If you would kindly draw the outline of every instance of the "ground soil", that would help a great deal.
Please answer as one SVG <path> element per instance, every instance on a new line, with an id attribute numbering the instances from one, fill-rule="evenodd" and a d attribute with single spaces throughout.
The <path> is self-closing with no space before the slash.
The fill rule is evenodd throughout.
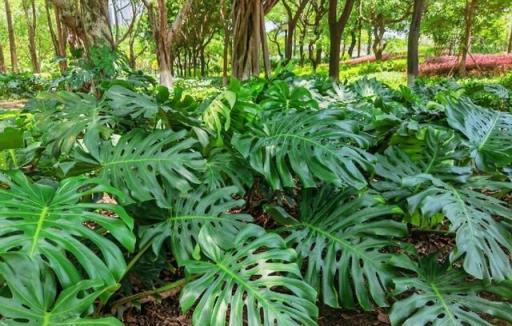
<path id="1" fill-rule="evenodd" d="M 20 109 L 24 107 L 26 103 L 26 100 L 8 100 L 4 101 L 0 100 L 0 109 Z"/>

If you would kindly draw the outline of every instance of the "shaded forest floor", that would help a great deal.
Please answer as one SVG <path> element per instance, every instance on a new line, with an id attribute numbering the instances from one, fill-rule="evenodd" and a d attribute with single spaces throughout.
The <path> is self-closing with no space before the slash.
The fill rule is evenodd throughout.
<path id="1" fill-rule="evenodd" d="M 192 325 L 191 318 L 191 314 L 182 314 L 179 307 L 179 293 L 177 290 L 173 295 L 161 300 L 151 300 L 138 306 L 132 306 L 124 312 L 124 321 L 127 326 L 187 326 Z M 318 321 L 319 326 L 336 326 L 340 325 L 363 326 L 389 326 L 388 310 L 378 308 L 374 311 L 368 312 L 358 310 L 336 309 L 323 305 L 319 306 L 320 313 Z M 445 259 L 453 248 L 454 244 L 454 240 L 453 235 L 434 234 L 421 231 L 417 232 L 413 231 L 410 237 L 406 239 L 406 242 L 415 247 L 418 253 L 423 256 L 435 253 L 439 253 L 439 259 Z"/>

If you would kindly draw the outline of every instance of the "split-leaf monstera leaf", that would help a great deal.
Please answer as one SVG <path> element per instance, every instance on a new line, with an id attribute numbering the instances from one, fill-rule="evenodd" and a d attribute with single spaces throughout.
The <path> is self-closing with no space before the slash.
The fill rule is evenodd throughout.
<path id="1" fill-rule="evenodd" d="M 372 310 L 375 304 L 379 306 L 388 306 L 386 295 L 396 274 L 389 260 L 395 255 L 385 248 L 397 247 L 395 237 L 401 237 L 407 234 L 406 224 L 393 220 L 393 215 L 402 215 L 401 209 L 395 206 L 386 205 L 382 197 L 375 194 L 365 193 L 358 194 L 351 191 L 337 191 L 329 186 L 318 190 L 304 191 L 299 204 L 299 216 L 295 218 L 288 214 L 281 208 L 272 207 L 267 210 L 285 227 L 279 229 L 288 236 L 285 239 L 289 246 L 297 251 L 300 263 L 304 271 L 305 280 L 319 291 L 322 301 L 329 306 L 354 308 L 357 303 L 366 310 Z"/>
<path id="2" fill-rule="evenodd" d="M 110 291 L 109 287 L 104 287 L 102 282 L 97 280 L 83 280 L 65 287 L 57 294 L 57 285 L 51 270 L 42 262 L 35 261 L 22 254 L 6 254 L 0 256 L 0 279 L 4 280 L 10 293 L 5 295 L 0 293 L 0 324 L 11 326 L 74 326 L 78 325 L 89 326 L 122 326 L 122 322 L 112 317 L 94 318 L 86 317 L 97 298 Z"/>
<path id="3" fill-rule="evenodd" d="M 161 130 L 148 133 L 140 129 L 136 129 L 121 137 L 115 145 L 111 141 L 103 142 L 93 137 L 84 139 L 86 150 L 78 151 L 75 157 L 76 162 L 87 166 L 100 177 L 113 186 L 121 190 L 130 197 L 131 202 L 138 201 L 142 202 L 155 199 L 160 205 L 164 205 L 167 196 L 184 193 L 191 189 L 193 184 L 200 184 L 198 174 L 204 171 L 205 163 L 200 154 L 192 148 L 198 141 L 187 136 L 186 131 L 174 132 L 170 130 Z"/>
<path id="4" fill-rule="evenodd" d="M 419 263 L 414 263 L 406 259 L 400 259 L 402 266 L 409 271 L 405 276 L 395 279 L 396 294 L 404 294 L 412 292 L 412 294 L 395 302 L 391 310 L 390 319 L 392 325 L 411 326 L 443 325 L 450 326 L 475 325 L 489 326 L 493 324 L 482 318 L 482 314 L 486 314 L 512 323 L 512 304 L 505 302 L 492 301 L 480 295 L 487 287 L 480 282 L 468 281 L 467 276 L 462 270 L 455 268 L 450 269 L 448 264 L 441 264 L 436 261 L 436 255 L 423 258 Z"/>
<path id="5" fill-rule="evenodd" d="M 297 256 L 295 250 L 287 248 L 283 239 L 276 234 L 268 233 L 263 229 L 255 225 L 249 225 L 239 233 L 229 248 L 221 248 L 216 240 L 216 234 L 207 228 L 203 228 L 199 235 L 199 244 L 203 253 L 207 257 L 207 261 L 188 261 L 185 265 L 188 272 L 198 278 L 186 286 L 182 291 L 180 302 L 182 309 L 186 312 L 195 306 L 193 317 L 193 325 L 223 325 L 227 324 L 235 326 L 250 325 L 316 325 L 318 310 L 315 304 L 316 298 L 316 291 L 302 280 L 299 268 L 295 262 Z"/>
<path id="6" fill-rule="evenodd" d="M 486 109 L 474 104 L 467 98 L 462 98 L 457 100 L 449 100 L 446 110 L 448 121 L 451 127 L 461 132 L 466 138 L 471 151 L 471 155 L 474 160 L 477 167 L 481 170 L 491 170 L 496 167 L 504 167 L 512 165 L 512 114 L 499 111 Z"/>
<path id="7" fill-rule="evenodd" d="M 251 215 L 241 214 L 229 214 L 228 210 L 244 205 L 244 200 L 233 200 L 232 195 L 237 192 L 235 187 L 219 188 L 212 192 L 207 192 L 202 189 L 192 192 L 167 204 L 172 208 L 165 210 L 160 210 L 159 214 L 163 217 L 164 221 L 143 227 L 141 235 L 141 246 L 151 243 L 154 253 L 158 254 L 161 250 L 163 243 L 168 240 L 172 251 L 179 264 L 192 258 L 195 249 L 198 243 L 198 237 L 203 226 L 215 231 L 218 240 L 225 245 L 231 244 L 242 228 L 252 221 Z"/>
<path id="8" fill-rule="evenodd" d="M 2 175 L 0 181 L 9 188 L 0 190 L 0 254 L 12 252 L 22 253 L 38 261 L 47 261 L 63 286 L 74 284 L 83 279 L 82 270 L 92 279 L 98 279 L 107 285 L 115 284 L 125 272 L 126 264 L 120 246 L 132 251 L 135 245 L 135 237 L 132 232 L 133 220 L 121 206 L 87 201 L 91 196 L 107 193 L 121 198 L 123 194 L 99 180 L 82 177 L 65 179 L 57 185 L 50 185 L 42 182 L 34 183 L 19 171 L 8 175 Z M 113 217 L 100 213 L 100 211 L 110 213 Z M 106 237 L 107 233 L 111 235 L 114 241 Z"/>
<path id="9" fill-rule="evenodd" d="M 339 120 L 339 110 L 323 110 L 318 112 L 308 111 L 290 114 L 275 114 L 265 119 L 261 126 L 246 134 L 235 134 L 232 140 L 233 145 L 247 160 L 252 168 L 264 176 L 274 189 L 278 189 L 295 186 L 295 176 L 299 179 L 304 187 L 315 187 L 321 181 L 339 186 L 344 185 L 349 185 L 358 189 L 363 189 L 367 185 L 362 171 L 371 167 L 372 156 L 364 150 L 369 144 L 369 140 L 367 136 L 359 132 L 356 121 Z"/>

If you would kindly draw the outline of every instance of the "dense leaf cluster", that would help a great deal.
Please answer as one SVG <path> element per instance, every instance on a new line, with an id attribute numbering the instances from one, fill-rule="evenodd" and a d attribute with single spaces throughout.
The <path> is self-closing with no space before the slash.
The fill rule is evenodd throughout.
<path id="1" fill-rule="evenodd" d="M 362 79 L 346 86 L 323 79 L 300 79 L 285 73 L 271 80 L 254 80 L 242 85 L 236 81 L 201 103 L 177 88 L 172 93 L 165 88 L 124 80 L 107 81 L 99 95 L 64 92 L 39 95 L 15 118 L 4 119 L 4 130 L 17 130 L 18 139 L 13 143 L 2 141 L 3 172 L 0 181 L 0 313 L 3 323 L 17 325 L 115 325 L 114 318 L 93 319 L 94 308 L 106 306 L 128 273 L 143 270 L 143 257 L 157 260 L 171 255 L 176 268 L 183 268 L 188 283 L 181 291 L 180 303 L 183 311 L 192 310 L 195 325 L 315 325 L 318 315 L 317 301 L 332 307 L 372 309 L 391 306 L 390 318 L 393 325 L 487 325 L 490 316 L 511 321 L 512 307 L 503 300 L 510 299 L 512 272 L 512 210 L 505 200 L 512 187 L 512 114 L 480 105 L 448 85 L 421 86 L 394 90 L 372 79 Z M 449 257 L 421 257 L 410 244 L 411 232 L 443 232 L 456 238 Z M 262 222 L 261 216 L 251 216 L 254 207 L 272 220 Z M 512 94 L 503 86 L 499 92 Z M 492 297 L 481 292 L 495 292 Z"/>

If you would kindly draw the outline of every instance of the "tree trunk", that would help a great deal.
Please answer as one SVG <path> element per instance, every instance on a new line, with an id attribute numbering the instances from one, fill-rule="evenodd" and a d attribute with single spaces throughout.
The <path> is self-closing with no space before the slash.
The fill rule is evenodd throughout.
<path id="1" fill-rule="evenodd" d="M 60 69 L 63 74 L 67 69 L 67 53 L 66 55 L 67 48 L 67 44 L 66 37 L 67 33 L 66 26 L 63 26 L 59 17 L 60 17 L 59 8 L 55 6 L 55 15 L 57 31 L 58 51 L 58 56 L 60 57 L 59 64 Z"/>
<path id="2" fill-rule="evenodd" d="M 6 71 L 5 61 L 4 54 L 3 46 L 4 45 L 0 44 L 0 73 L 5 73 Z"/>
<path id="3" fill-rule="evenodd" d="M 361 52 L 362 34 L 362 0 L 359 0 L 359 8 L 357 26 L 358 31 L 357 46 L 357 57 L 359 57 L 361 56 Z"/>
<path id="4" fill-rule="evenodd" d="M 251 76 L 259 74 L 260 69 L 260 54 L 262 50 L 260 48 L 264 34 L 261 25 L 263 10 L 261 0 L 234 0 L 232 12 L 233 18 L 233 38 L 232 71 L 233 76 L 241 80 L 248 80 Z"/>
<path id="5" fill-rule="evenodd" d="M 511 24 L 509 39 L 507 51 L 508 53 L 512 53 L 512 26 Z"/>
<path id="6" fill-rule="evenodd" d="M 322 54 L 323 50 L 321 46 L 319 45 L 317 45 L 316 52 L 316 57 L 315 62 L 316 60 L 315 67 L 315 72 L 316 70 L 316 69 L 320 64 L 322 60 Z"/>
<path id="7" fill-rule="evenodd" d="M 61 24 L 58 16 L 57 8 L 55 8 L 55 14 L 57 29 L 57 33 L 55 30 L 53 24 L 51 12 L 50 10 L 51 6 L 49 0 L 45 0 L 45 8 L 47 19 L 48 27 L 53 46 L 54 48 L 55 56 L 59 58 L 59 68 L 62 75 L 67 69 L 67 65 L 65 60 L 66 54 L 66 46 Z"/>
<path id="8" fill-rule="evenodd" d="M 425 4 L 425 0 L 415 0 L 414 3 L 412 19 L 411 20 L 408 38 L 407 68 L 408 86 L 410 87 L 414 86 L 416 77 L 418 76 L 419 66 L 418 50 L 418 46 L 420 34 L 420 29 L 422 16 L 424 9 Z"/>
<path id="9" fill-rule="evenodd" d="M 383 58 L 383 53 L 387 45 L 388 44 L 384 42 L 385 26 L 384 17 L 380 14 L 379 14 L 376 19 L 375 24 L 373 28 L 374 39 L 373 46 L 373 50 L 375 57 L 377 61 L 381 61 Z"/>
<path id="10" fill-rule="evenodd" d="M 14 73 L 18 72 L 18 60 L 17 56 L 16 43 L 14 33 L 14 29 L 12 19 L 12 15 L 10 5 L 8 0 L 4 0 L 6 17 L 7 21 L 8 31 L 9 42 L 11 62 L 11 68 Z"/>
<path id="11" fill-rule="evenodd" d="M 468 54 L 470 50 L 471 44 L 471 39 L 474 13 L 477 5 L 477 0 L 466 0 L 466 4 L 464 16 L 465 27 L 464 32 L 463 39 L 461 45 L 461 58 L 458 69 L 459 75 L 464 76 L 466 75 L 466 63 Z"/>
<path id="12" fill-rule="evenodd" d="M 193 0 L 189 0 L 183 5 L 171 27 L 169 27 L 167 19 L 168 15 L 167 8 L 165 0 L 157 0 L 157 8 L 154 8 L 154 4 L 146 0 L 143 0 L 143 3 L 147 9 L 152 32 L 156 45 L 156 49 L 157 61 L 159 66 L 160 84 L 169 88 L 173 86 L 172 79 L 172 56 L 171 47 L 174 40 L 178 35 L 185 21 L 185 20 L 192 8 Z"/>
<path id="13" fill-rule="evenodd" d="M 288 28 L 286 36 L 285 45 L 285 61 L 291 61 L 293 54 L 293 47 L 295 32 L 299 20 L 301 16 L 309 1 L 310 0 L 300 0 L 294 13 L 289 3 L 285 0 L 281 1 L 287 13 L 288 19 L 288 23 L 287 21 Z"/>
<path id="14" fill-rule="evenodd" d="M 356 37 L 356 32 L 353 28 L 353 30 L 351 30 L 351 42 L 349 46 L 348 51 L 349 58 L 352 58 L 353 56 L 353 52 L 355 48 L 357 42 Z"/>
<path id="15" fill-rule="evenodd" d="M 329 0 L 328 21 L 330 38 L 329 65 L 329 75 L 333 80 L 338 81 L 339 79 L 340 51 L 341 39 L 342 35 L 351 13 L 355 0 L 346 0 L 341 16 L 338 19 L 337 14 L 337 0 Z"/>
<path id="16" fill-rule="evenodd" d="M 27 25 L 28 33 L 28 44 L 30 57 L 33 70 L 34 73 L 40 73 L 40 64 L 38 58 L 36 43 L 36 34 L 37 20 L 35 4 L 35 0 L 22 0 L 22 5 Z"/>
<path id="17" fill-rule="evenodd" d="M 115 44 L 109 20 L 109 11 L 108 0 L 82 0 L 78 1 L 62 0 L 51 0 L 58 10 L 59 15 L 59 19 L 66 28 L 69 33 L 66 38 L 75 52 L 78 52 L 79 49 L 83 49 L 88 56 L 92 46 L 107 46 L 113 49 Z"/>
<path id="18" fill-rule="evenodd" d="M 228 83 L 228 57 L 229 53 L 228 51 L 230 39 L 230 33 L 228 16 L 227 9 L 226 0 L 221 0 L 221 18 L 223 22 L 223 33 L 224 31 L 223 40 L 224 44 L 223 51 L 223 68 L 222 72 L 223 78 L 223 84 L 225 87 Z"/>
<path id="19" fill-rule="evenodd" d="M 367 55 L 369 55 L 371 54 L 372 42 L 372 30 L 371 25 L 368 30 L 368 34 L 367 51 Z"/>

